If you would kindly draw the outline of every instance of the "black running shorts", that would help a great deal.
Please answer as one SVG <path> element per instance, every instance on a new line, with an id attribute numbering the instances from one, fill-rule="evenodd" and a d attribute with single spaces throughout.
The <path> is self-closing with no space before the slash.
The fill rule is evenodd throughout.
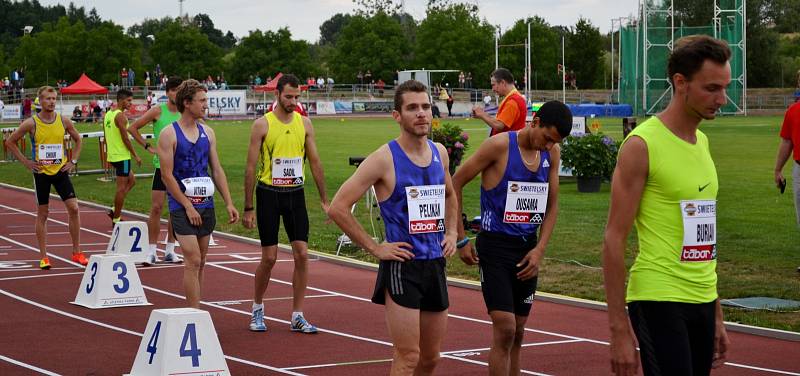
<path id="1" fill-rule="evenodd" d="M 524 266 L 520 267 L 516 266 L 528 252 L 535 248 L 537 241 L 535 234 L 528 237 L 522 237 L 484 231 L 478 234 L 476 242 L 476 248 L 478 253 L 482 291 L 488 312 L 496 310 L 512 313 L 519 316 L 529 316 L 537 286 L 538 276 L 524 281 L 520 280 L 516 275 Z"/>
<path id="2" fill-rule="evenodd" d="M 199 237 L 209 236 L 214 230 L 216 224 L 215 209 L 213 208 L 202 208 L 196 209 L 202 218 L 202 224 L 199 226 L 195 226 L 190 223 L 184 207 L 174 211 L 170 211 L 170 215 L 169 219 L 172 225 L 174 235 L 193 235 Z"/>
<path id="3" fill-rule="evenodd" d="M 385 304 L 385 291 L 389 294 L 392 300 L 399 305 L 407 308 L 418 309 L 422 311 L 439 312 L 446 310 L 449 306 L 449 302 L 445 272 L 446 262 L 443 257 L 429 260 L 390 261 L 382 260 L 379 265 L 379 269 L 372 301 L 377 304 Z"/>
<path id="4" fill-rule="evenodd" d="M 167 190 L 165 185 L 161 177 L 161 172 L 160 168 L 156 168 L 154 172 L 151 189 L 153 191 L 165 191 Z"/>
<path id="5" fill-rule="evenodd" d="M 698 304 L 674 302 L 642 301 L 628 302 L 629 317 L 640 347 L 640 354 L 643 371 L 645 376 L 666 375 L 709 375 L 713 359 L 715 330 L 715 301 Z"/>
<path id="6" fill-rule="evenodd" d="M 52 185 L 62 200 L 65 201 L 76 197 L 75 191 L 67 172 L 63 171 L 60 171 L 53 175 L 49 175 L 42 173 L 33 173 L 34 184 L 38 205 L 45 205 L 49 204 L 49 197 Z"/>
<path id="7" fill-rule="evenodd" d="M 261 247 L 278 245 L 278 235 L 280 220 L 282 216 L 284 228 L 290 241 L 308 241 L 309 225 L 309 220 L 305 202 L 304 189 L 301 187 L 281 188 L 269 186 L 259 183 L 256 189 L 256 213 Z"/>
<path id="8" fill-rule="evenodd" d="M 131 173 L 131 160 L 131 159 L 114 162 L 108 162 L 113 166 L 115 170 L 115 175 L 119 177 L 128 177 Z"/>

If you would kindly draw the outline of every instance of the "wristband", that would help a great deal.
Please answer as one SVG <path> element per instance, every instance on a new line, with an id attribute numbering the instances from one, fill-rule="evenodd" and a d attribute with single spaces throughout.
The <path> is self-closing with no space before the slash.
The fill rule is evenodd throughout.
<path id="1" fill-rule="evenodd" d="M 254 207 L 250 206 L 252 207 L 245 207 L 243 211 L 246 212 L 255 210 L 254 209 Z"/>
<path id="2" fill-rule="evenodd" d="M 462 248 L 468 244 L 470 240 L 469 237 L 465 237 L 465 238 L 457 242 L 456 247 L 458 248 Z"/>

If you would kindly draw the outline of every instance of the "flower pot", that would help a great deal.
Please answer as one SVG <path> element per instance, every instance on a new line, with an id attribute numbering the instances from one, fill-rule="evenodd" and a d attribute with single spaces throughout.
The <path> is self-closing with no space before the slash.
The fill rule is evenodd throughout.
<path id="1" fill-rule="evenodd" d="M 601 177 L 577 177 L 577 187 L 579 192 L 586 193 L 590 193 L 599 192 L 601 183 L 602 182 Z"/>

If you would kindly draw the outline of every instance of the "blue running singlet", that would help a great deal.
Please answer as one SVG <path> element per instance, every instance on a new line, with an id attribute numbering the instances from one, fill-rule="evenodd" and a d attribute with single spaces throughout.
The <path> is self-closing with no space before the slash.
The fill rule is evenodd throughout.
<path id="1" fill-rule="evenodd" d="M 551 164 L 549 151 L 542 150 L 539 166 L 537 172 L 532 172 L 525 166 L 520 153 L 517 140 L 518 132 L 508 132 L 509 141 L 507 162 L 504 174 L 498 185 L 488 191 L 481 187 L 481 230 L 515 236 L 528 236 L 536 233 L 544 218 L 547 204 L 550 168 Z"/>
<path id="2" fill-rule="evenodd" d="M 208 173 L 208 162 L 210 150 L 210 142 L 202 124 L 197 124 L 199 131 L 198 139 L 193 143 L 186 138 L 177 122 L 172 123 L 176 136 L 176 146 L 173 161 L 173 174 L 181 189 L 192 203 L 195 208 L 213 208 L 214 184 Z M 181 210 L 182 205 L 168 193 L 169 211 Z"/>
<path id="3" fill-rule="evenodd" d="M 415 260 L 425 260 L 443 257 L 441 243 L 444 237 L 445 225 L 445 181 L 444 168 L 437 148 L 433 142 L 428 141 L 432 154 L 432 160 L 427 167 L 419 167 L 408 158 L 395 139 L 388 143 L 391 152 L 395 173 L 395 186 L 389 198 L 379 203 L 381 214 L 385 222 L 386 242 L 406 242 L 412 245 Z"/>

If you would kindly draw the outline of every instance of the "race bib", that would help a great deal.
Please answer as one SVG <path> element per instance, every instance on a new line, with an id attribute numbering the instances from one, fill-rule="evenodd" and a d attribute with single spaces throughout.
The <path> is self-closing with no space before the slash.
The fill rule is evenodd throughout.
<path id="1" fill-rule="evenodd" d="M 684 231 L 681 258 L 681 262 L 702 262 L 716 260 L 716 200 L 683 200 L 680 203 L 683 220 L 683 227 Z"/>
<path id="2" fill-rule="evenodd" d="M 38 160 L 41 165 L 48 165 L 61 164 L 63 157 L 63 144 L 40 144 L 38 150 Z"/>
<path id="3" fill-rule="evenodd" d="M 304 183 L 303 172 L 303 157 L 297 157 L 295 158 L 274 158 L 272 162 L 272 186 L 290 186 L 301 185 Z"/>
<path id="4" fill-rule="evenodd" d="M 444 232 L 445 204 L 445 185 L 427 185 L 425 186 L 416 186 L 406 187 L 407 204 L 409 219 L 409 234 L 415 234 L 439 232 Z"/>
<path id="5" fill-rule="evenodd" d="M 213 196 L 215 192 L 215 187 L 213 181 L 210 177 L 195 177 L 191 178 L 186 178 L 181 180 L 185 188 L 184 191 L 185 194 L 192 204 L 200 204 L 209 201 Z"/>
<path id="6" fill-rule="evenodd" d="M 540 183 L 509 181 L 507 190 L 505 208 L 503 218 L 503 223 L 528 224 L 542 224 L 547 206 L 549 183 Z"/>

